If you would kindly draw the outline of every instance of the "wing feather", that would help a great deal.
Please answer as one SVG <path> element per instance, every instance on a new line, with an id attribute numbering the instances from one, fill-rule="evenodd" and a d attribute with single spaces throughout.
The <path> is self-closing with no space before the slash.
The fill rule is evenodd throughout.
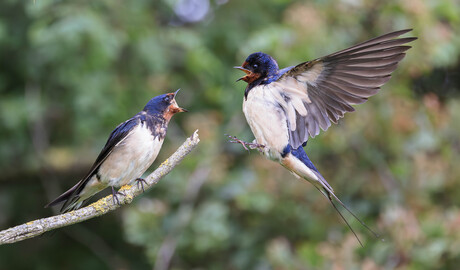
<path id="1" fill-rule="evenodd" d="M 99 168 L 104 161 L 110 154 L 116 146 L 124 141 L 127 137 L 130 131 L 139 123 L 140 119 L 136 116 L 122 123 L 115 128 L 110 135 L 106 143 L 86 176 L 75 185 L 71 190 L 74 190 L 66 196 L 66 200 L 61 209 L 61 212 L 66 212 L 73 209 L 72 204 L 78 200 L 80 193 L 84 188 L 93 175 L 97 173 Z M 48 205 L 51 205 L 55 202 L 53 202 Z"/>
<path id="2" fill-rule="evenodd" d="M 393 64 L 400 61 L 405 57 L 405 53 L 400 53 L 390 57 L 380 58 L 376 57 L 372 58 L 350 59 L 343 59 L 335 61 L 335 64 L 342 64 L 346 66 L 370 67 L 379 67 L 390 64 Z M 328 59 L 330 61 L 334 59 Z"/>
<path id="3" fill-rule="evenodd" d="M 334 68 L 336 72 L 341 72 L 355 75 L 368 77 L 377 76 L 383 76 L 392 72 L 397 68 L 397 63 L 393 63 L 385 66 L 379 67 L 377 67 L 372 70 L 371 71 L 368 67 L 350 66 L 346 66 L 338 65 Z"/>
<path id="4" fill-rule="evenodd" d="M 293 98 L 291 101 L 293 106 L 298 113 L 299 114 L 302 116 L 306 116 L 308 112 L 302 100 L 303 99 L 297 98 Z"/>
<path id="5" fill-rule="evenodd" d="M 331 122 L 336 123 L 345 113 L 355 111 L 351 105 L 364 103 L 369 97 L 375 95 L 380 89 L 391 77 L 391 73 L 396 69 L 398 64 L 405 56 L 405 52 L 412 47 L 404 45 L 418 38 L 412 37 L 399 38 L 399 36 L 412 30 L 408 29 L 386 34 L 318 59 L 302 63 L 294 67 L 283 69 L 283 73 L 277 81 L 273 82 L 277 86 L 270 88 L 271 94 L 278 100 L 280 105 L 286 113 L 290 135 L 290 143 L 293 148 L 297 148 L 307 141 L 309 137 L 314 137 L 319 134 L 320 129 L 327 130 Z"/>

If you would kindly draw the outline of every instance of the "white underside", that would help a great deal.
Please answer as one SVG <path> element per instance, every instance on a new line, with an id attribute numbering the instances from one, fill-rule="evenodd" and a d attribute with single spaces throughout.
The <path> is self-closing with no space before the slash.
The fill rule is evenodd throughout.
<path id="1" fill-rule="evenodd" d="M 145 125 L 138 124 L 125 139 L 115 146 L 113 150 L 102 164 L 98 172 L 100 179 L 99 181 L 95 174 L 86 185 L 80 194 L 80 199 L 83 200 L 90 197 L 109 186 L 119 187 L 128 184 L 141 177 L 145 172 L 149 168 L 156 158 L 160 150 L 164 140 L 156 136 L 155 140 L 150 131 Z"/>
<path id="2" fill-rule="evenodd" d="M 280 161 L 281 159 L 281 154 L 285 147 L 289 142 L 289 137 L 286 116 L 282 109 L 278 106 L 276 101 L 268 90 L 271 85 L 261 85 L 251 89 L 247 97 L 243 102 L 243 112 L 250 127 L 255 137 L 257 143 L 265 145 L 264 152 L 265 156 L 273 160 Z"/>
<path id="3" fill-rule="evenodd" d="M 290 153 L 284 158 L 281 155 L 284 149 L 289 143 L 289 134 L 286 114 L 278 104 L 278 99 L 272 93 L 279 91 L 270 88 L 275 86 L 270 85 L 262 85 L 252 88 L 249 93 L 247 99 L 243 101 L 243 111 L 250 127 L 255 137 L 256 142 L 265 146 L 263 152 L 266 157 L 272 160 L 279 162 L 293 174 L 298 177 L 305 179 L 317 186 L 322 186 L 321 182 L 317 175 L 301 161 Z"/>

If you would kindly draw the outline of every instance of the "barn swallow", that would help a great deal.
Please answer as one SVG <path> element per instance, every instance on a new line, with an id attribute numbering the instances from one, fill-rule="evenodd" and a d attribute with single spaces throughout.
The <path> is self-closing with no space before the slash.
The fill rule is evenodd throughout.
<path id="1" fill-rule="evenodd" d="M 242 143 L 244 147 L 258 148 L 267 158 L 278 162 L 298 178 L 302 178 L 313 184 L 331 203 L 362 245 L 355 233 L 333 202 L 333 197 L 364 226 L 375 235 L 378 236 L 360 220 L 340 201 L 329 184 L 310 160 L 304 149 L 309 138 L 313 138 L 320 133 L 320 129 L 326 131 L 332 123 L 336 123 L 345 113 L 354 111 L 352 105 L 364 103 L 369 97 L 375 95 L 388 80 L 400 61 L 405 57 L 405 51 L 412 47 L 403 45 L 414 41 L 415 37 L 398 37 L 412 30 L 408 29 L 386 34 L 329 55 L 280 70 L 274 58 L 267 54 L 260 52 L 249 55 L 242 65 L 235 67 L 247 74 L 239 79 L 248 83 L 244 93 L 243 112 L 256 140 L 252 143 L 244 142 L 233 137 L 233 142 Z"/>
<path id="2" fill-rule="evenodd" d="M 160 95 L 151 99 L 146 105 L 143 110 L 128 120 L 122 123 L 115 128 L 110 135 L 107 142 L 86 176 L 74 186 L 44 207 L 53 206 L 61 202 L 65 201 L 61 209 L 61 213 L 67 212 L 78 209 L 88 201 L 95 194 L 110 186 L 112 187 L 113 199 L 118 201 L 117 194 L 121 194 L 114 189 L 133 182 L 141 183 L 143 188 L 143 183 L 145 180 L 141 178 L 145 171 L 149 168 L 156 158 L 162 146 L 167 130 L 169 121 L 173 115 L 179 112 L 186 112 L 187 110 L 179 107 L 175 99 L 176 94 L 179 90 L 175 91 L 177 92 Z"/>

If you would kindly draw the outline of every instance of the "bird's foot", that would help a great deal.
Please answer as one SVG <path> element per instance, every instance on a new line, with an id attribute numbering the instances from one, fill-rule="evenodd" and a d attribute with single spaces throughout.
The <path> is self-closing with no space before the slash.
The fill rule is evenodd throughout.
<path id="1" fill-rule="evenodd" d="M 126 194 L 122 192 L 118 191 L 115 190 L 113 186 L 112 188 L 113 202 L 115 204 L 116 204 L 120 205 L 119 198 L 118 200 L 118 195 L 126 196 Z"/>
<path id="2" fill-rule="evenodd" d="M 137 187 L 139 190 L 139 186 L 140 184 L 143 191 L 144 192 L 145 192 L 144 187 L 144 183 L 147 184 L 148 184 L 145 179 L 141 178 L 137 178 L 135 181 L 137 182 Z"/>
<path id="3" fill-rule="evenodd" d="M 256 149 L 262 152 L 265 147 L 266 146 L 261 144 L 255 143 L 250 143 L 239 139 L 235 136 L 233 136 L 226 134 L 226 136 L 230 138 L 229 142 L 232 143 L 237 143 L 241 144 L 244 148 L 244 149 L 248 151 L 251 149 Z"/>

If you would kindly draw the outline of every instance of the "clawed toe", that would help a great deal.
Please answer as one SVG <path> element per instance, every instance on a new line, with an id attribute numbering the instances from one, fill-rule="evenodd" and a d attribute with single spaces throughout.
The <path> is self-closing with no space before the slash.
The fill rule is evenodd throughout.
<path id="1" fill-rule="evenodd" d="M 239 139 L 235 136 L 230 136 L 232 135 L 224 134 L 229 138 L 230 138 L 229 142 L 232 143 L 237 143 L 241 144 L 244 148 L 244 149 L 248 151 L 251 149 L 256 149 L 262 152 L 263 148 L 265 148 L 265 145 L 260 144 L 256 143 L 250 143 Z"/>
<path id="2" fill-rule="evenodd" d="M 249 150 L 246 145 L 248 144 L 248 143 L 239 139 L 235 136 L 233 136 L 226 134 L 227 137 L 231 139 L 227 142 L 234 143 L 238 143 L 242 145 L 243 146 L 245 150 L 249 151 Z"/>
<path id="3" fill-rule="evenodd" d="M 135 181 L 137 182 L 137 187 L 139 190 L 139 185 L 140 183 L 143 192 L 145 192 L 144 187 L 144 183 L 147 184 L 147 181 L 145 179 L 141 178 L 137 178 Z"/>
<path id="4" fill-rule="evenodd" d="M 112 187 L 113 203 L 116 204 L 120 205 L 120 203 L 117 195 L 127 196 L 126 195 L 126 194 L 120 191 L 117 191 L 113 188 L 115 187 Z"/>

